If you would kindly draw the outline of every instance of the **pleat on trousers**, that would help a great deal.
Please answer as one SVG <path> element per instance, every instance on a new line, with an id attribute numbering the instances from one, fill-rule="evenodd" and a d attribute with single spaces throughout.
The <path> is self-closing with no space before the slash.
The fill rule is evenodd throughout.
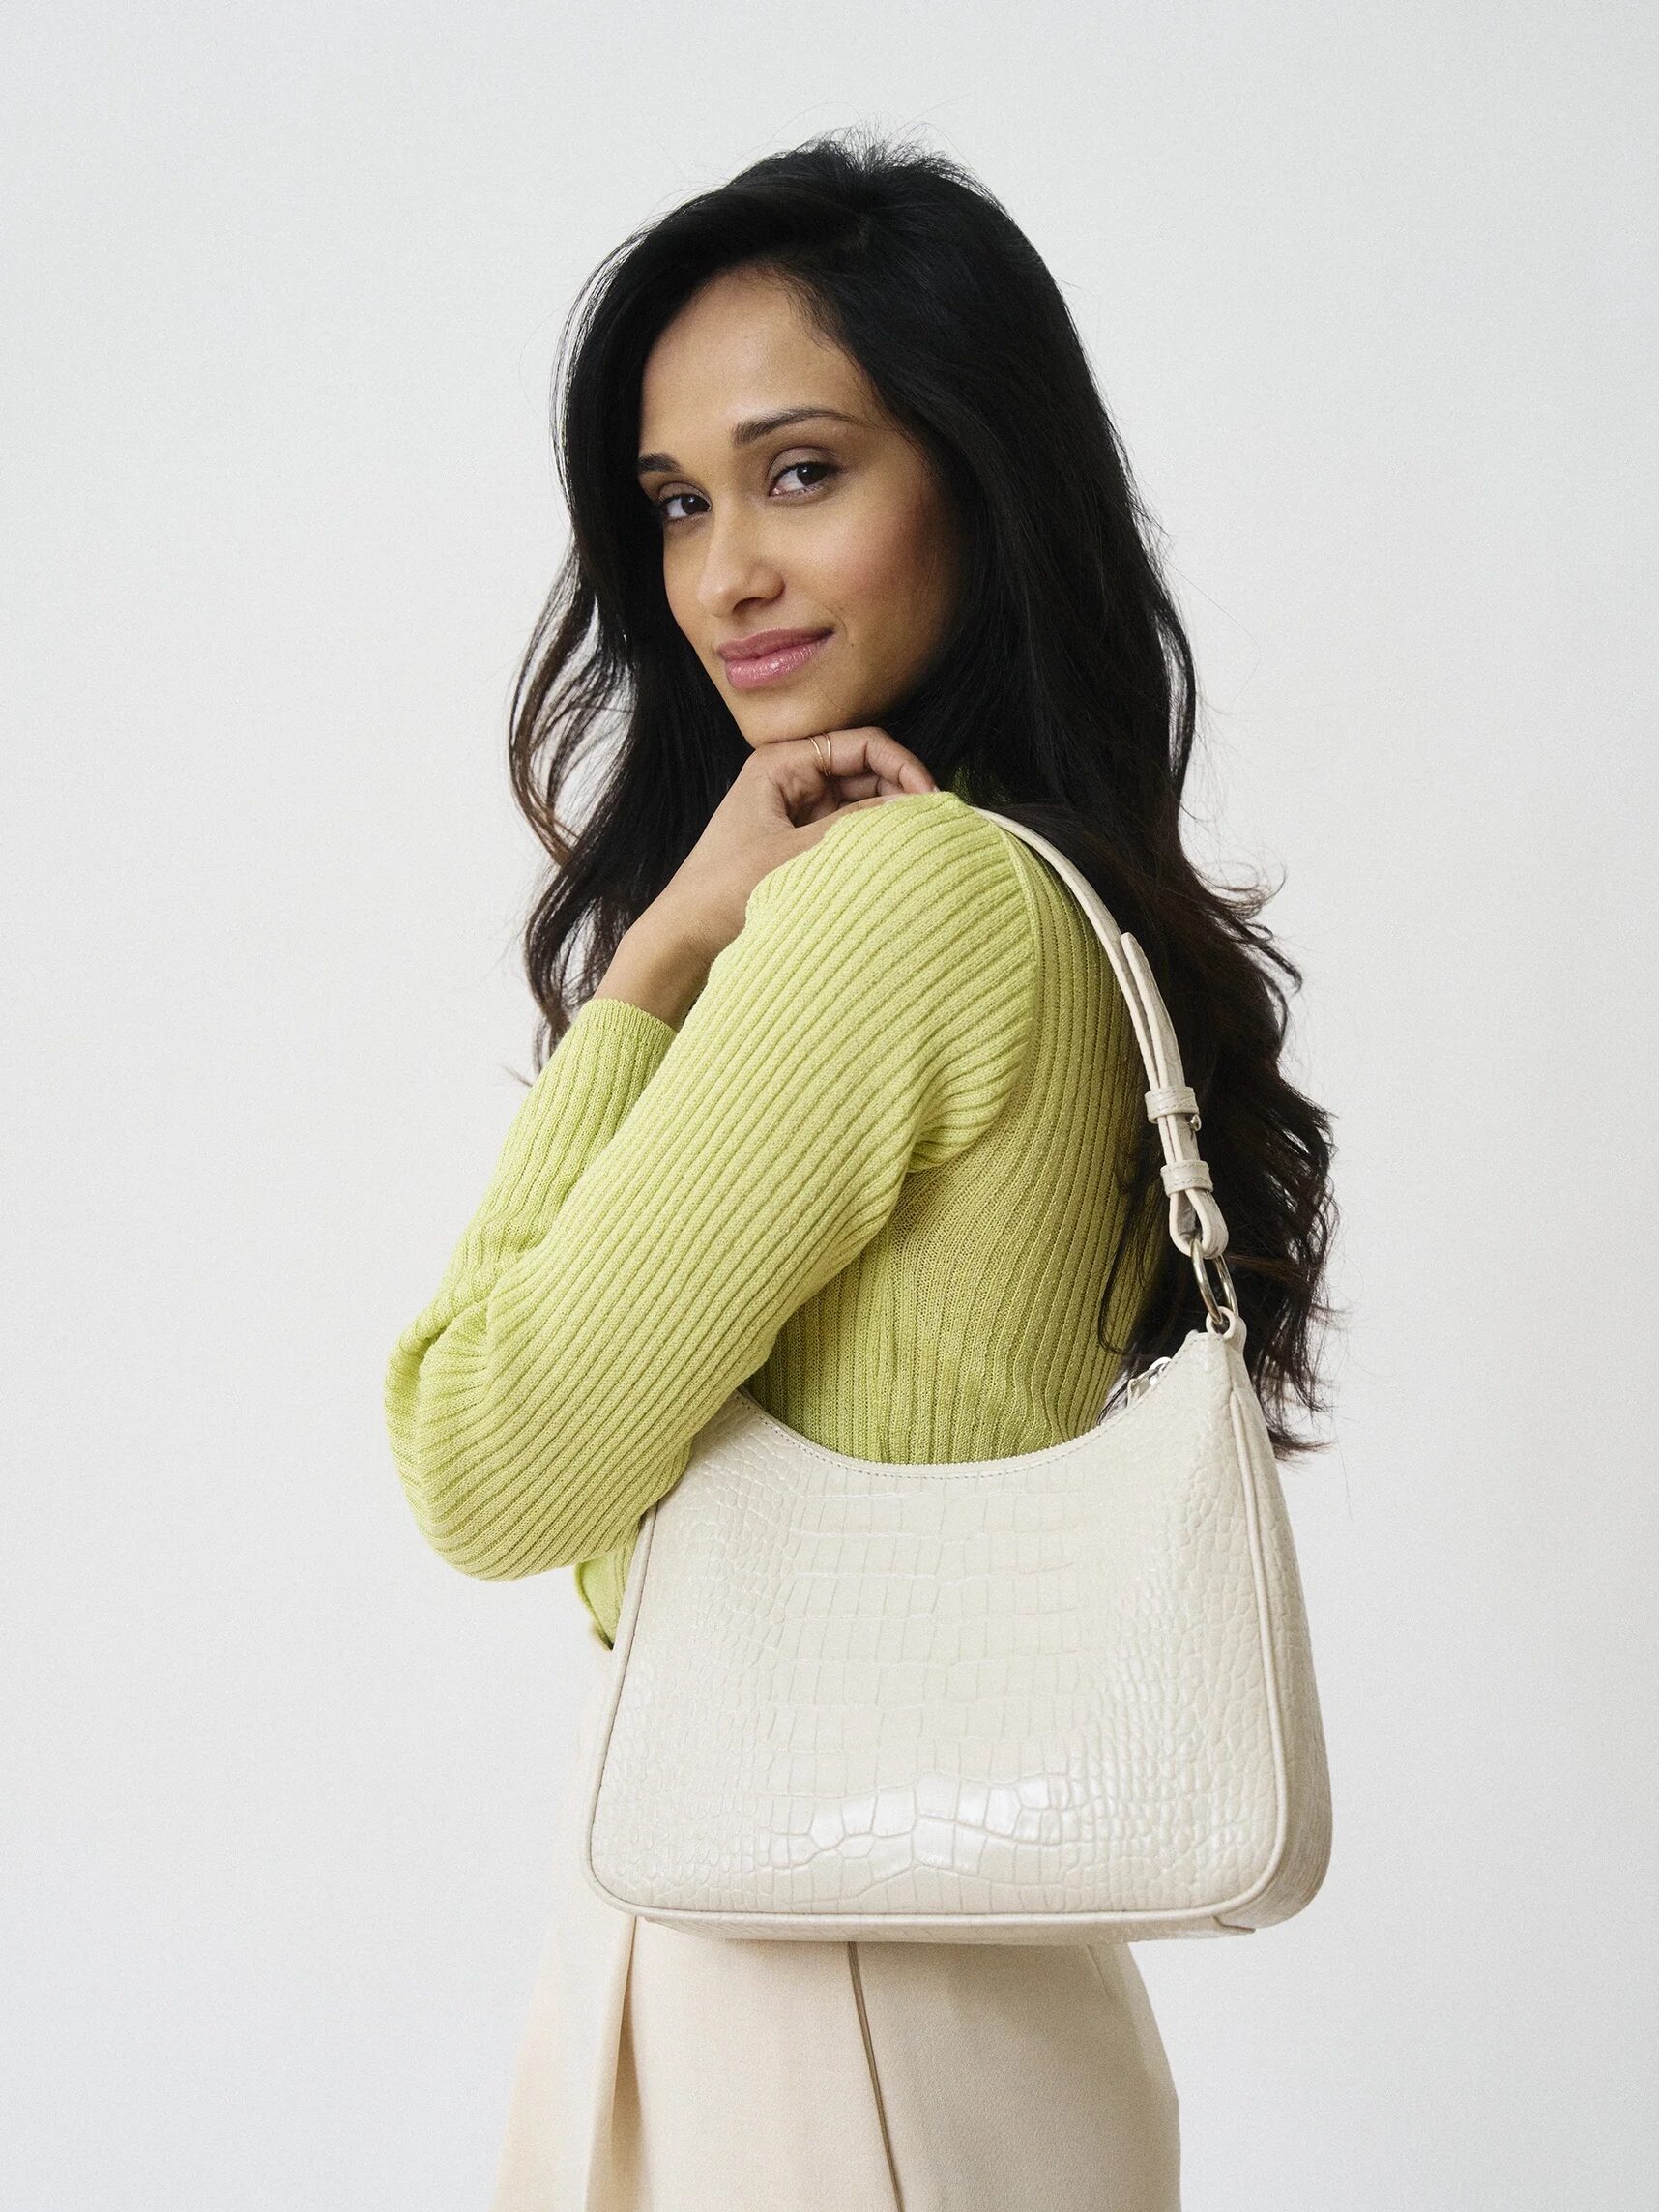
<path id="1" fill-rule="evenodd" d="M 1116 1941 L 1042 1946 L 773 1941 L 713 1937 L 665 1927 L 608 1906 L 582 1877 L 577 1855 L 578 1787 L 614 1656 L 590 1623 L 579 1740 L 556 1823 L 548 1926 L 515 2073 L 491 2212 L 1179 2212 L 1179 2104 L 1158 2028 L 1129 1946 Z"/>

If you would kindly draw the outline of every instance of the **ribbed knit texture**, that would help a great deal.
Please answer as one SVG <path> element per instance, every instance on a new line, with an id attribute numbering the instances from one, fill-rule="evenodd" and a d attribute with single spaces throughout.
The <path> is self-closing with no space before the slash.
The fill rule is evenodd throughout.
<path id="1" fill-rule="evenodd" d="M 1099 1414 L 1118 1364 L 1094 1331 L 1098 1302 L 1126 1221 L 1120 1178 L 1140 1131 L 1145 1078 L 1121 993 L 1088 919 L 1045 861 L 948 789 L 841 815 L 813 846 L 763 878 L 680 1029 L 621 999 L 589 999 L 520 1104 L 486 1192 L 431 1301 L 397 1340 L 386 1377 L 386 1418 L 398 1471 L 421 1530 L 441 1556 L 471 1576 L 512 1579 L 566 1566 L 607 1641 L 613 1637 L 640 1517 L 684 1471 L 695 1435 L 740 1382 L 773 1415 L 829 1448 L 875 1460 L 935 1462 L 1029 1452 L 1083 1432 Z M 1109 1332 L 1122 1342 L 1161 1251 L 1161 1205 L 1119 1279 Z"/>

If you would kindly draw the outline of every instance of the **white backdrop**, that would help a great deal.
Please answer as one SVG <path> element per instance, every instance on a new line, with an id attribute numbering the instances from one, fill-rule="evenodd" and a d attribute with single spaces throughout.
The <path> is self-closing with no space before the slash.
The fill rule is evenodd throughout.
<path id="1" fill-rule="evenodd" d="M 473 1584 L 423 1548 L 381 1429 L 381 1372 L 477 1201 L 529 1071 L 533 1020 L 515 944 L 538 859 L 504 776 L 507 690 L 563 538 L 545 417 L 556 331 L 580 278 L 630 228 L 761 154 L 852 120 L 922 131 L 1003 194 L 1064 285 L 1169 548 L 1210 704 L 1195 849 L 1287 880 L 1266 917 L 1305 970 L 1296 1065 L 1337 1116 L 1343 1207 L 1335 1447 L 1289 1474 L 1332 1749 L 1338 1845 L 1324 1892 L 1304 1916 L 1249 1943 L 1139 1948 L 1182 2094 L 1188 2212 L 1522 2212 L 1639 2203 L 1649 2188 L 1654 1882 L 1652 1339 L 1654 437 L 1653 13 L 1612 4 L 882 7 L 833 0 L 792 24 L 771 8 L 59 5 L 13 21 L 5 98 L 11 867 L 4 1678 L 4 2198 L 26 2212 L 482 2212 L 532 1971 L 582 1621 L 569 1577 Z"/>

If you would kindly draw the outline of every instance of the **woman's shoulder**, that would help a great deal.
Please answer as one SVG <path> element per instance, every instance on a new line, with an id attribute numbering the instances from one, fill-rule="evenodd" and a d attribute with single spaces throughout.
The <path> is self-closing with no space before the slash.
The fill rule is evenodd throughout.
<path id="1" fill-rule="evenodd" d="M 1014 855 L 1019 842 L 952 789 L 905 795 L 881 804 L 851 809 L 834 819 L 818 841 L 761 879 L 748 899 L 744 919 L 817 907 L 841 913 L 851 924 L 911 928 L 924 916 L 934 927 L 984 928 L 999 933 L 1027 917 L 1027 879 Z"/>
<path id="2" fill-rule="evenodd" d="M 1039 953 L 1022 881 L 1004 847 L 1014 842 L 954 793 L 934 791 L 843 812 L 816 840 L 765 876 L 749 895 L 742 928 L 711 963 L 706 989 L 688 1013 L 663 1069 L 735 1068 L 746 1095 L 788 1097 L 793 1116 L 811 1115 L 813 1098 L 833 1100 L 900 1150 L 906 1166 L 940 1166 L 967 1149 L 1001 1114 L 1027 1063 L 1041 993 Z"/>

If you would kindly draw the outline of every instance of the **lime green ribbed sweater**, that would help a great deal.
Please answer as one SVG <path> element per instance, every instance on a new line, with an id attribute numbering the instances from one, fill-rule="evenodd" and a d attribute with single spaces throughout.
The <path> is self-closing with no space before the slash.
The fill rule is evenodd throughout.
<path id="1" fill-rule="evenodd" d="M 428 1304 L 397 1340 L 386 1377 L 385 1408 L 396 1467 L 420 1528 L 442 1557 L 472 1576 L 511 1579 L 569 1565 L 589 1613 L 611 1640 L 641 1514 L 679 1478 L 697 1432 L 741 1382 L 774 1415 L 832 1450 L 886 1461 L 946 1461 L 1032 1451 L 1082 1432 L 1099 1413 L 1118 1363 L 1094 1334 L 1098 1301 L 1126 1220 L 1117 1177 L 1140 1129 L 1144 1077 L 1123 1003 L 1093 930 L 1044 860 L 947 789 L 843 814 L 813 846 L 763 878 L 680 1029 L 621 999 L 589 999 L 522 1100 L 480 1205 Z M 1160 1207 L 1115 1292 L 1109 1333 L 1121 1342 L 1161 1249 Z"/>

